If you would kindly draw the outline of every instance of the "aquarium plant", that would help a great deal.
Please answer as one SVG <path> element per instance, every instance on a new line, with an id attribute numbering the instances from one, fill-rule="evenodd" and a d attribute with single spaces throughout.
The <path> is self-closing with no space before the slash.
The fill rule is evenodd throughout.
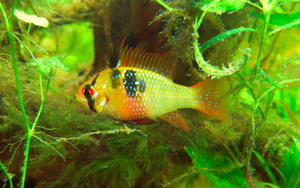
<path id="1" fill-rule="evenodd" d="M 0 173 L 2 187 L 32 187 L 36 186 L 61 187 L 300 187 L 300 122 L 299 45 L 300 5 L 299 1 L 289 0 L 217 0 L 129 1 L 114 0 L 92 1 L 64 1 L 48 0 L 43 2 L 14 0 L 10 2 L 0 1 L 1 18 L 0 51 L 0 144 Z M 227 94 L 230 98 L 232 123 L 224 123 L 192 110 L 182 109 L 190 123 L 191 130 L 187 132 L 160 121 L 151 125 L 134 125 L 110 119 L 100 114 L 95 114 L 86 110 L 74 99 L 76 91 L 81 84 L 113 59 L 124 35 L 137 48 L 155 53 L 174 51 L 185 66 L 176 83 L 191 85 L 206 79 L 229 79 L 230 89 Z"/>

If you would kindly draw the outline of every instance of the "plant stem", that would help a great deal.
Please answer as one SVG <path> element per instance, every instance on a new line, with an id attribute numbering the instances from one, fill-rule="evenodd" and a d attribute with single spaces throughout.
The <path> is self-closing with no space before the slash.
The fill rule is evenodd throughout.
<path id="1" fill-rule="evenodd" d="M 250 91 L 251 94 L 256 104 L 257 100 L 257 99 L 252 89 L 253 89 L 253 86 L 245 79 L 241 73 L 237 72 L 236 74 L 246 85 Z M 262 118 L 263 120 L 265 116 L 263 112 L 259 106 L 258 108 L 261 114 Z"/>
<path id="2" fill-rule="evenodd" d="M 253 152 L 254 142 L 254 137 L 253 132 L 250 131 L 250 134 L 247 142 L 246 157 L 246 177 L 250 188 L 254 188 L 254 184 L 252 174 L 253 176 L 253 171 L 251 163 L 251 157 Z"/>
<path id="3" fill-rule="evenodd" d="M 9 24 L 12 25 L 13 17 L 14 17 L 14 13 L 16 8 L 17 2 L 17 0 L 14 0 L 13 8 L 12 11 Z"/>
<path id="4" fill-rule="evenodd" d="M 26 144 L 25 155 L 23 169 L 23 171 L 21 183 L 21 188 L 23 188 L 25 184 L 26 172 L 28 160 L 30 145 L 31 138 L 34 134 L 35 127 L 42 111 L 45 99 L 45 97 L 43 91 L 43 85 L 42 74 L 39 72 L 38 71 L 40 84 L 41 102 L 40 107 L 37 115 L 31 129 L 28 131 L 28 135 Z M 50 81 L 50 79 L 48 79 L 47 88 L 45 94 L 46 96 L 49 87 Z"/>
<path id="5" fill-rule="evenodd" d="M 173 8 L 169 6 L 162 0 L 156 0 L 156 2 L 160 4 L 162 6 L 169 11 L 172 11 L 173 9 Z"/>
<path id="6" fill-rule="evenodd" d="M 13 184 L 12 181 L 11 176 L 8 172 L 5 167 L 0 160 L 0 166 L 6 175 L 8 179 L 10 186 L 10 188 L 13 188 Z"/>
<path id="7" fill-rule="evenodd" d="M 264 12 L 264 19 L 265 17 L 263 32 L 262 36 L 259 50 L 257 58 L 255 67 L 252 81 L 252 85 L 253 85 L 256 79 L 258 69 L 260 68 L 260 65 L 262 53 L 264 46 L 267 34 L 267 32 L 270 16 L 270 12 L 268 11 L 266 12 Z"/>
<path id="8" fill-rule="evenodd" d="M 8 33 L 9 40 L 11 44 L 11 49 L 13 61 L 14 68 L 15 72 L 16 82 L 19 98 L 20 104 L 24 119 L 28 132 L 30 129 L 29 124 L 27 118 L 27 117 L 23 103 L 21 91 L 19 80 L 18 70 L 17 68 L 17 64 L 16 62 L 14 48 L 13 43 L 13 39 L 9 30 Z"/>
<path id="9" fill-rule="evenodd" d="M 25 155 L 24 159 L 23 170 L 21 182 L 21 188 L 24 188 L 25 186 L 25 182 L 26 174 L 28 159 L 29 155 L 29 151 L 30 143 L 33 132 L 29 129 L 26 143 L 26 147 L 24 155 Z"/>
<path id="10" fill-rule="evenodd" d="M 26 114 L 22 99 L 22 96 L 20 87 L 18 71 L 17 66 L 15 55 L 13 40 L 13 38 L 11 34 L 11 24 L 9 23 L 7 18 L 3 7 L 1 3 L 0 4 L 0 8 L 3 14 L 6 25 L 6 28 L 10 43 L 11 47 L 11 52 L 14 68 L 16 80 L 16 82 L 18 93 L 20 104 L 22 112 L 27 129 L 27 130 L 31 130 L 30 129 Z M 15 4 L 16 2 L 16 0 L 15 0 Z M 13 11 L 14 13 L 14 10 Z"/>
<path id="11" fill-rule="evenodd" d="M 30 38 L 29 34 L 30 36 L 31 23 L 29 23 L 27 31 L 28 43 L 28 47 L 30 51 L 31 49 L 31 45 Z"/>
<path id="12" fill-rule="evenodd" d="M 49 89 L 50 89 L 56 93 L 65 97 L 73 101 L 77 101 L 76 98 L 70 97 L 72 96 L 65 95 L 57 90 L 51 86 L 49 84 Z"/>
<path id="13" fill-rule="evenodd" d="M 39 72 L 38 71 L 39 76 L 40 86 L 41 98 L 41 102 L 39 110 L 34 122 L 32 127 L 31 130 L 34 134 L 35 127 L 38 120 L 42 111 L 45 99 L 46 94 L 47 94 L 50 83 L 50 79 L 48 79 L 48 82 L 46 88 L 45 94 L 44 96 L 43 89 L 43 85 L 42 74 Z"/>
<path id="14" fill-rule="evenodd" d="M 1 2 L 0 3 L 0 8 L 3 15 L 6 26 L 6 29 L 9 30 L 10 30 L 10 24 L 9 23 L 5 12 Z"/>
<path id="15" fill-rule="evenodd" d="M 41 102 L 39 110 L 34 122 L 32 127 L 31 130 L 33 133 L 35 128 L 35 127 L 41 113 L 43 107 L 44 101 L 43 89 L 42 80 L 42 75 L 39 71 L 38 73 L 39 74 L 40 88 Z"/>
<path id="16" fill-rule="evenodd" d="M 239 168 L 244 166 L 238 159 L 227 144 L 225 143 L 223 143 L 223 145 L 230 155 L 233 160 L 237 166 L 238 168 L 239 166 Z"/>
<path id="17" fill-rule="evenodd" d="M 33 133 L 32 132 L 30 128 L 29 124 L 25 110 L 22 98 L 22 95 L 19 81 L 19 77 L 18 73 L 17 64 L 15 56 L 14 46 L 13 39 L 11 32 L 11 24 L 13 20 L 14 11 L 16 6 L 17 0 L 15 0 L 11 17 L 10 22 L 8 22 L 8 20 L 1 2 L 0 3 L 0 8 L 4 17 L 5 22 L 6 24 L 6 28 L 7 32 L 11 47 L 11 52 L 13 63 L 15 73 L 16 83 L 17 88 L 18 92 L 19 100 L 22 112 L 24 119 L 26 125 L 27 131 L 28 136 L 27 137 L 24 161 L 22 177 L 21 182 L 21 188 L 24 188 L 25 184 L 25 181 L 27 166 L 29 154 L 29 149 L 31 137 Z"/>

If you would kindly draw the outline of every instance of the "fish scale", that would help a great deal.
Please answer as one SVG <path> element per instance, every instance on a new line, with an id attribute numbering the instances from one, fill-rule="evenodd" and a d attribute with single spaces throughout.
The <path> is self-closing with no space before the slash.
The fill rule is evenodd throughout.
<path id="1" fill-rule="evenodd" d="M 125 108 L 125 110 L 130 110 L 131 108 L 136 112 L 133 114 L 137 114 L 135 118 L 145 118 L 145 116 L 155 119 L 159 117 L 167 112 L 173 111 L 179 108 L 189 108 L 193 107 L 195 102 L 194 98 L 194 94 L 192 90 L 188 87 L 177 84 L 174 84 L 172 80 L 166 78 L 156 73 L 143 69 L 129 69 L 133 70 L 137 73 L 137 78 L 143 79 L 146 84 L 145 92 L 139 92 L 136 97 L 128 97 L 124 99 L 130 101 Z M 119 68 L 120 72 L 124 73 L 129 68 L 123 67 L 125 68 Z"/>

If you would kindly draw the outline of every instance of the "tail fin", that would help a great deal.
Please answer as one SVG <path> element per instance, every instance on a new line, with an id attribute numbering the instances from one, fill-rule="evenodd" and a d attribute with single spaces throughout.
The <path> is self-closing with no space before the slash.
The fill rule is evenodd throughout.
<path id="1" fill-rule="evenodd" d="M 223 78 L 224 79 L 217 80 L 213 79 L 209 79 L 194 85 L 192 87 L 195 92 L 196 96 L 195 95 L 196 100 L 194 108 L 205 113 L 222 121 L 229 122 L 231 122 L 231 120 L 229 108 L 229 103 L 228 94 L 225 93 L 229 91 L 229 84 L 227 80 Z"/>

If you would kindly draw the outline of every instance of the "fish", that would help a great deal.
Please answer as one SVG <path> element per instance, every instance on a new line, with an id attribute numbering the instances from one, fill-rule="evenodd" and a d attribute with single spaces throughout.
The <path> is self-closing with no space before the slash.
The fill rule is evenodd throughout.
<path id="1" fill-rule="evenodd" d="M 173 78 L 173 74 L 178 57 L 174 52 L 169 52 L 161 54 L 146 52 L 136 48 L 130 47 L 127 44 L 124 48 L 125 37 L 120 46 L 118 64 L 115 68 L 107 68 L 93 76 L 81 86 L 80 86 L 76 95 L 76 99 L 92 111 L 103 114 L 113 119 L 134 124 L 149 124 L 154 123 L 159 119 L 166 121 L 175 126 L 186 131 L 190 129 L 184 114 L 179 110 L 185 108 L 192 108 L 207 114 L 222 121 L 231 122 L 226 94 L 227 90 L 226 84 L 223 80 L 209 79 L 198 83 L 190 87 L 174 83 Z"/>

